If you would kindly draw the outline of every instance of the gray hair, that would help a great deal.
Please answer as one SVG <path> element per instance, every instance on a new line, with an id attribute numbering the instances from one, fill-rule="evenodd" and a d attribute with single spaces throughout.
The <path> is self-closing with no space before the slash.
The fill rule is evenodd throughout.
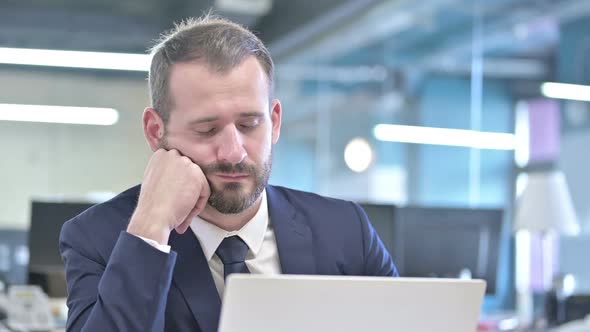
<path id="1" fill-rule="evenodd" d="M 267 76 L 269 88 L 269 98 L 273 92 L 273 83 L 274 65 L 269 52 L 260 39 L 250 31 L 238 24 L 214 15 L 208 14 L 199 18 L 189 18 L 179 23 L 170 31 L 162 35 L 159 41 L 151 50 L 152 58 L 149 76 L 149 89 L 152 106 L 165 123 L 169 121 L 170 112 L 173 106 L 169 90 L 169 77 L 173 64 L 181 62 L 202 61 L 213 70 L 224 73 L 234 68 L 240 64 L 248 57 L 252 55 L 256 57 Z"/>

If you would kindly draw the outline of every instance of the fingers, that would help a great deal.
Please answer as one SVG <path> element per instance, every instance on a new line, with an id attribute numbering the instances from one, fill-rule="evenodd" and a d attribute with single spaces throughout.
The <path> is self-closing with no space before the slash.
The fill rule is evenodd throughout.
<path id="1" fill-rule="evenodd" d="M 208 199 L 208 195 L 205 197 L 201 196 L 198 200 L 196 205 L 186 218 L 180 225 L 175 228 L 177 232 L 177 233 L 182 234 L 189 228 L 191 223 L 193 219 L 201 213 L 204 209 L 207 203 Z"/>
<path id="2" fill-rule="evenodd" d="M 194 217 L 196 217 L 198 214 L 196 208 L 191 211 L 191 212 L 183 222 L 175 228 L 176 232 L 179 234 L 183 234 L 190 226 Z"/>
<path id="3" fill-rule="evenodd" d="M 158 148 L 152 157 L 144 175 L 144 184 L 145 190 L 151 184 L 149 188 L 154 195 L 161 196 L 153 201 L 161 202 L 170 209 L 170 214 L 183 218 L 168 221 L 168 227 L 172 227 L 179 233 L 184 233 L 190 226 L 193 219 L 205 209 L 210 194 L 210 190 L 208 182 L 201 168 L 190 158 L 186 156 L 180 151 L 176 149 L 170 149 Z M 169 190 L 176 194 L 168 195 Z M 176 198 L 172 200 L 167 198 L 171 196 Z"/>
<path id="4" fill-rule="evenodd" d="M 199 198 L 195 207 L 196 214 L 194 215 L 199 215 L 205 208 L 208 201 L 208 196 L 205 197 L 201 197 Z"/>
<path id="5" fill-rule="evenodd" d="M 210 194 L 210 188 L 205 178 L 203 183 L 202 181 L 201 193 L 200 191 L 199 197 L 194 207 L 185 219 L 180 225 L 175 228 L 178 234 L 182 234 L 189 228 L 191 223 L 193 219 L 201 213 L 205 208 L 209 198 Z M 204 175 L 201 176 L 204 178 Z"/>
<path id="6" fill-rule="evenodd" d="M 205 207 L 208 200 L 210 196 L 210 188 L 209 184 L 204 175 L 203 174 L 203 178 L 205 178 L 203 183 L 203 187 L 201 191 L 200 196 L 196 204 L 199 209 L 199 212 L 203 210 Z"/>
<path id="7" fill-rule="evenodd" d="M 197 168 L 199 173 L 198 178 L 199 176 L 201 184 L 201 189 L 199 193 L 199 197 L 195 205 L 195 207 L 193 211 L 197 215 L 204 210 L 208 201 L 210 194 L 210 187 L 205 175 L 200 167 L 195 164 L 196 168 Z"/>
<path id="8" fill-rule="evenodd" d="M 164 151 L 162 152 L 167 152 L 177 156 L 179 156 L 185 159 L 186 159 L 192 163 L 196 164 L 196 162 L 190 157 L 184 154 L 179 150 L 174 148 L 167 150 L 163 148 L 158 149 Z"/>

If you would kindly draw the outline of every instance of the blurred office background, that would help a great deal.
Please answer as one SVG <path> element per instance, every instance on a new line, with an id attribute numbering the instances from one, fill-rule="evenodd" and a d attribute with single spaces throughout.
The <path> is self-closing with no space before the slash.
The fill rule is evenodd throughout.
<path id="1" fill-rule="evenodd" d="M 172 27 L 172 22 L 190 16 L 198 16 L 212 8 L 218 13 L 252 28 L 268 46 L 276 63 L 276 96 L 284 103 L 282 134 L 275 152 L 271 183 L 375 205 L 494 211 L 499 226 L 495 256 L 497 269 L 493 294 L 486 296 L 486 310 L 512 310 L 516 306 L 515 289 L 513 217 L 518 194 L 526 188 L 527 174 L 534 172 L 563 172 L 580 229 L 578 237 L 561 237 L 561 271 L 579 274 L 578 285 L 588 285 L 590 277 L 584 253 L 590 252 L 589 236 L 590 230 L 590 152 L 590 103 L 578 99 L 590 99 L 590 92 L 555 100 L 555 91 L 541 91 L 544 82 L 590 85 L 590 2 L 586 0 L 296 0 L 189 0 L 175 1 L 153 0 L 42 0 L 18 1 L 2 0 L 0 10 L 0 112 L 17 104 L 112 108 L 118 112 L 118 120 L 111 125 L 93 125 L 0 121 L 0 227 L 5 230 L 5 248 L 0 251 L 0 266 L 5 274 L 28 264 L 26 240 L 36 238 L 26 233 L 31 225 L 33 202 L 94 202 L 139 183 L 150 152 L 142 136 L 141 113 L 149 103 L 144 69 L 123 70 L 28 64 L 20 49 L 42 49 L 143 54 L 160 32 Z M 21 247 L 8 241 L 15 238 L 9 231 L 24 234 Z M 438 133 L 427 128 L 464 130 Z M 40 55 L 33 58 L 50 60 L 54 55 Z M 379 224 L 377 229 L 386 233 L 387 227 Z M 436 240 L 433 233 L 422 241 Z M 474 224 L 486 218 L 473 217 Z M 477 132 L 491 133 L 481 138 Z"/>

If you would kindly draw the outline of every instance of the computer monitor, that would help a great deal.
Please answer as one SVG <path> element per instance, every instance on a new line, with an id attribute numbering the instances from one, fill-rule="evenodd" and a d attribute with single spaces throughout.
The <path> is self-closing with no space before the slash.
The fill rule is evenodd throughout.
<path id="1" fill-rule="evenodd" d="M 440 207 L 421 207 L 417 206 L 397 207 L 390 205 L 361 204 L 387 248 L 390 252 L 401 276 L 410 277 L 467 277 L 483 279 L 487 282 L 487 294 L 493 294 L 496 290 L 501 227 L 503 218 L 503 209 L 446 208 Z"/>
<path id="2" fill-rule="evenodd" d="M 63 223 L 79 214 L 94 204 L 86 202 L 65 202 L 33 201 L 31 207 L 31 220 L 29 234 L 29 249 L 30 255 L 28 273 L 28 283 L 39 285 L 52 297 L 64 297 L 67 295 L 65 282 L 64 267 L 58 248 L 59 236 Z"/>

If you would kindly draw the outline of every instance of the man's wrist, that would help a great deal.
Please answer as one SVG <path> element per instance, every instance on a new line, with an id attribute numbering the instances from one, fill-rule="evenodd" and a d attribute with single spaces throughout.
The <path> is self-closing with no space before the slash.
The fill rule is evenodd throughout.
<path id="1" fill-rule="evenodd" d="M 165 245 L 161 244 L 154 240 L 140 236 L 136 236 L 138 237 L 153 247 L 161 251 L 169 254 L 171 249 L 170 245 Z M 137 235 L 132 235 L 135 236 Z"/>
<path id="2" fill-rule="evenodd" d="M 162 231 L 152 230 L 146 229 L 142 227 L 136 227 L 130 224 L 127 230 L 128 233 L 139 237 L 153 240 L 160 244 L 165 245 L 168 243 L 169 233 L 168 231 Z"/>
<path id="3" fill-rule="evenodd" d="M 162 223 L 162 218 L 158 218 L 155 214 L 153 217 L 146 215 L 142 213 L 134 213 L 127 228 L 127 232 L 133 235 L 153 240 L 157 242 L 162 245 L 167 245 L 168 241 L 169 235 L 171 231 L 167 225 L 168 224 Z"/>

